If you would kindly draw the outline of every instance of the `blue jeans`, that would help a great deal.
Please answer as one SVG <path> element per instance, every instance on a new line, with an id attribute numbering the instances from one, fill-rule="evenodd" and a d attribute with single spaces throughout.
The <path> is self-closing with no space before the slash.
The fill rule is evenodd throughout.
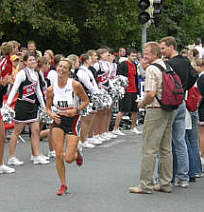
<path id="1" fill-rule="evenodd" d="M 198 116 L 197 111 L 195 112 L 190 112 L 191 116 L 192 124 L 192 129 L 190 130 L 186 130 L 186 143 L 188 148 L 189 162 L 189 176 L 191 177 L 195 177 L 195 174 L 201 173 L 202 169 L 202 168 L 199 151 L 198 140 L 198 128 L 197 130 Z"/>
<path id="2" fill-rule="evenodd" d="M 175 176 L 181 181 L 189 181 L 189 174 L 188 176 L 189 170 L 189 164 L 188 151 L 185 139 L 185 117 L 186 109 L 185 100 L 178 108 L 175 113 L 175 115 L 172 127 L 172 138 L 173 146 L 172 144 L 173 158 L 173 177 L 175 177 Z"/>

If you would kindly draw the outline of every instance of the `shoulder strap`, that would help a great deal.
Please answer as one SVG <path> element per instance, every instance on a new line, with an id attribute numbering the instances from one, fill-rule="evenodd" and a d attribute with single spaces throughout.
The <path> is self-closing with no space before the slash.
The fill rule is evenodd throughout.
<path id="1" fill-rule="evenodd" d="M 159 64 L 155 63 L 151 64 L 151 65 L 155 66 L 162 72 L 166 72 L 166 68 L 165 70 L 164 67 Z"/>
<path id="2" fill-rule="evenodd" d="M 166 73 L 170 72 L 170 73 L 174 72 L 170 65 L 166 62 L 164 61 L 165 64 L 167 69 L 166 69 L 161 65 L 157 63 L 150 64 L 153 65 L 160 69 L 161 72 L 166 72 Z"/>

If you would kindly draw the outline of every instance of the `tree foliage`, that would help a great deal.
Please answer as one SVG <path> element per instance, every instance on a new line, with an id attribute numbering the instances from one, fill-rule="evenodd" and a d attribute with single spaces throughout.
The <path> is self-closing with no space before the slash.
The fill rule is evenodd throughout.
<path id="1" fill-rule="evenodd" d="M 140 50 L 141 34 L 141 26 L 138 22 L 139 9 L 137 5 L 139 0 L 75 0 L 77 1 L 68 0 L 1 0 L 0 5 L 0 37 L 1 41 L 10 40 L 18 40 L 22 45 L 26 45 L 26 41 L 33 40 L 37 42 L 39 49 L 53 49 L 56 53 L 63 52 L 67 54 L 72 52 L 79 53 L 91 48 L 97 48 L 102 45 L 107 45 L 115 49 L 121 46 L 128 47 L 135 40 L 136 46 Z M 200 0 L 163 0 L 162 9 L 162 13 L 157 17 L 158 21 L 156 25 L 152 25 L 147 29 L 148 40 L 158 40 L 164 36 L 171 35 L 176 37 L 180 48 L 187 44 L 192 43 L 195 38 L 200 37 L 204 40 L 204 1 Z"/>

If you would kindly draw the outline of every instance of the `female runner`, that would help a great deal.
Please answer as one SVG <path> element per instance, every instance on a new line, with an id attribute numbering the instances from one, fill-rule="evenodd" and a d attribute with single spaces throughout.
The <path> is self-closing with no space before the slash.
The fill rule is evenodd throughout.
<path id="1" fill-rule="evenodd" d="M 65 171 L 64 158 L 67 163 L 72 163 L 75 159 L 78 166 L 82 165 L 83 159 L 80 153 L 77 149 L 78 141 L 78 137 L 76 136 L 76 132 L 75 128 L 77 120 L 79 116 L 79 111 L 85 108 L 89 103 L 88 98 L 80 83 L 70 78 L 69 77 L 71 66 L 71 62 L 67 59 L 61 59 L 57 67 L 57 79 L 52 86 L 47 89 L 46 98 L 46 109 L 47 113 L 54 121 L 52 132 L 52 136 L 54 148 L 56 153 L 56 168 L 60 179 L 61 185 L 59 189 L 56 194 L 59 195 L 63 195 L 67 193 L 67 187 L 65 179 Z M 53 104 L 57 112 L 51 112 L 51 108 L 52 104 Z M 64 145 L 64 138 L 66 141 L 66 145 L 65 154 L 63 149 Z M 79 106 L 79 100 L 81 100 L 81 104 Z"/>

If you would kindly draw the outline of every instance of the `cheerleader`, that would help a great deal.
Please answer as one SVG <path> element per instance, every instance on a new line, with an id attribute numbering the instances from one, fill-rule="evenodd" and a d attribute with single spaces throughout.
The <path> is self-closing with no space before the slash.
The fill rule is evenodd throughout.
<path id="1" fill-rule="evenodd" d="M 75 159 L 78 166 L 82 165 L 83 159 L 80 153 L 77 148 L 79 139 L 76 135 L 76 123 L 79 116 L 80 111 L 84 109 L 88 105 L 89 101 L 87 96 L 82 87 L 80 83 L 70 78 L 69 77 L 71 66 L 71 62 L 67 59 L 62 59 L 59 63 L 57 67 L 57 72 L 58 76 L 56 81 L 54 81 L 54 84 L 47 89 L 46 96 L 46 109 L 47 113 L 54 121 L 52 132 L 53 143 L 56 154 L 56 168 L 60 179 L 61 185 L 59 189 L 56 194 L 59 195 L 63 195 L 67 193 L 67 187 L 65 177 L 65 171 L 64 158 L 67 163 L 72 163 Z M 51 106 L 54 105 L 54 107 L 57 112 L 51 112 Z M 66 140 L 66 148 L 64 154 L 64 140 Z M 79 99 L 82 102 L 79 106 Z"/>
<path id="2" fill-rule="evenodd" d="M 112 50 L 110 50 L 108 56 L 107 61 L 108 59 L 109 65 L 109 74 L 108 78 L 109 78 L 110 87 L 113 87 L 112 82 L 112 80 L 116 77 L 117 69 L 117 64 L 113 61 L 115 61 L 115 56 Z M 112 113 L 114 102 L 109 109 L 107 111 L 107 117 L 108 115 L 106 122 L 106 134 L 111 138 L 117 138 L 117 135 L 114 134 L 109 131 L 110 124 L 112 116 Z"/>
<path id="3" fill-rule="evenodd" d="M 98 58 L 99 56 L 99 60 L 98 62 L 94 64 L 94 68 L 96 69 L 98 73 L 98 77 L 99 87 L 100 88 L 107 90 L 110 89 L 109 75 L 110 71 L 110 64 L 108 61 L 109 50 L 105 48 L 102 48 L 97 50 Z M 102 110 L 98 111 L 96 118 L 96 124 L 97 122 L 96 131 L 96 138 L 102 141 L 109 140 L 114 137 L 115 137 L 111 132 L 109 135 L 107 128 L 107 123 L 109 119 L 109 109 L 104 109 L 106 110 Z"/>
<path id="4" fill-rule="evenodd" d="M 0 114 L 0 174 L 6 173 L 10 174 L 15 172 L 15 169 L 9 167 L 5 165 L 4 165 L 3 161 L 4 149 L 5 135 L 5 131 L 4 122 L 3 124 L 1 113 Z M 1 109 L 3 102 L 3 96 L 6 94 L 7 90 L 7 84 L 11 83 L 12 80 L 10 76 L 7 75 L 4 77 L 5 78 L 0 80 L 0 109 Z M 0 72 L 0 77 L 1 75 L 1 70 Z"/>
<path id="5" fill-rule="evenodd" d="M 52 50 L 49 49 L 44 52 L 44 57 L 48 60 L 49 64 L 49 65 L 48 69 L 44 72 L 44 76 L 46 79 L 51 69 L 53 69 L 54 63 L 54 54 Z"/>
<path id="6" fill-rule="evenodd" d="M 42 94 L 43 94 L 44 100 L 45 98 L 47 88 L 50 86 L 50 81 L 44 77 L 44 73 L 49 69 L 50 65 L 49 60 L 45 57 L 44 56 L 38 59 L 37 71 L 38 70 L 40 86 Z M 45 124 L 40 124 L 40 129 L 43 129 L 40 132 L 40 139 L 46 137 L 48 137 L 49 150 L 48 157 L 45 156 L 45 159 L 54 158 L 55 158 L 55 151 L 54 151 L 52 143 L 51 128 L 46 128 Z"/>
<path id="7" fill-rule="evenodd" d="M 35 57 L 29 54 L 26 54 L 23 59 L 25 64 L 25 68 L 21 70 L 17 73 L 15 81 L 11 91 L 8 97 L 7 103 L 8 107 L 11 103 L 17 91 L 19 92 L 18 98 L 15 107 L 15 119 L 14 130 L 10 139 L 9 146 L 9 156 L 8 165 L 14 165 L 18 166 L 23 164 L 23 161 L 21 161 L 17 158 L 15 156 L 16 145 L 18 137 L 22 131 L 25 125 L 29 124 L 31 131 L 31 143 L 33 150 L 33 156 L 34 154 L 33 163 L 36 164 L 47 164 L 50 162 L 44 159 L 40 154 L 39 130 L 38 113 L 38 100 L 42 108 L 45 108 L 45 105 L 41 91 L 37 72 L 35 71 L 36 63 Z"/>
<path id="8" fill-rule="evenodd" d="M 91 57 L 87 54 L 83 54 L 81 57 L 81 61 L 82 65 L 80 66 L 78 71 L 76 73 L 77 78 L 79 81 L 83 86 L 85 91 L 89 97 L 93 94 L 96 93 L 100 92 L 99 91 L 97 84 L 92 73 L 89 69 L 89 65 L 90 66 L 92 62 Z M 92 126 L 92 124 L 95 118 L 95 113 L 89 113 L 87 114 L 88 110 L 87 112 L 88 106 L 84 112 L 86 113 L 81 116 L 81 122 L 80 139 L 83 144 L 83 147 L 90 148 L 94 148 L 94 144 L 101 144 L 102 142 L 98 140 L 92 139 L 92 141 L 88 140 L 87 139 L 87 138 Z"/>

